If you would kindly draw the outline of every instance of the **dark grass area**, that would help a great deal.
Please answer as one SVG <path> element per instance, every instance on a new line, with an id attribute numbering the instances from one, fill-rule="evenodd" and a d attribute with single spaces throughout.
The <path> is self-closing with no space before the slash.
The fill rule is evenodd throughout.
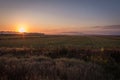
<path id="1" fill-rule="evenodd" d="M 33 48 L 0 48 L 0 80 L 119 80 L 120 78 L 119 73 L 120 75 L 120 49 L 100 49 L 102 50 L 96 49 L 91 50 L 93 49 L 68 48 L 62 47 L 64 48 L 41 48 L 37 49 Z"/>

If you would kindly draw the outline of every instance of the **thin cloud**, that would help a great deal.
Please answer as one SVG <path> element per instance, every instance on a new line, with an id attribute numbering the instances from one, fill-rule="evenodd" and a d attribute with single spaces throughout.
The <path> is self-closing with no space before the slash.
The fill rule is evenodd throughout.
<path id="1" fill-rule="evenodd" d="M 110 25 L 106 26 L 97 26 L 93 27 L 93 28 L 106 29 L 113 29 L 114 30 L 115 29 L 120 30 L 120 25 Z"/>
<path id="2" fill-rule="evenodd" d="M 64 33 L 80 33 L 83 34 L 80 32 L 74 32 L 70 31 L 72 32 L 61 32 Z"/>

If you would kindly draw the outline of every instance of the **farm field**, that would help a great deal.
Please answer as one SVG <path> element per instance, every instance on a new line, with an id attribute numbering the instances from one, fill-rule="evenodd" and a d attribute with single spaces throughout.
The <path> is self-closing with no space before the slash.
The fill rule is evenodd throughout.
<path id="1" fill-rule="evenodd" d="M 53 35 L 49 36 L 51 35 L 45 36 L 25 36 L 23 37 L 22 35 L 16 36 L 18 35 L 14 36 L 6 36 L 2 35 L 4 36 L 0 36 L 0 47 L 11 47 L 20 48 L 18 47 L 22 48 L 20 47 L 34 48 L 49 47 L 47 48 L 52 47 L 71 47 L 86 48 L 120 48 L 120 36 L 58 36 L 60 35 L 56 36 L 58 35 L 54 36 L 56 35 L 51 36 Z"/>
<path id="2" fill-rule="evenodd" d="M 0 80 L 119 80 L 120 78 L 119 73 L 120 75 L 120 36 L 63 36 L 57 35 L 33 36 L 25 36 L 17 35 L 11 36 L 7 35 L 1 35 L 0 38 Z"/>

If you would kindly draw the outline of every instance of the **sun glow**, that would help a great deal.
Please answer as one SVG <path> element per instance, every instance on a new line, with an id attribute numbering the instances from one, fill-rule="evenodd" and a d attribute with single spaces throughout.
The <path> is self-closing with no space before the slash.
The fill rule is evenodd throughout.
<path id="1" fill-rule="evenodd" d="M 18 32 L 22 33 L 26 32 L 26 31 L 25 27 L 20 27 L 18 31 Z"/>

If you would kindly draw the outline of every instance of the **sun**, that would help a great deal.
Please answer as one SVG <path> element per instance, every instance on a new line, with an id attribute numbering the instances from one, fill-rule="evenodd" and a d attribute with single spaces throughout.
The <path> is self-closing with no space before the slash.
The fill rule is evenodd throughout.
<path id="1" fill-rule="evenodd" d="M 18 32 L 22 33 L 26 32 L 26 31 L 25 27 L 20 27 L 18 31 Z"/>

